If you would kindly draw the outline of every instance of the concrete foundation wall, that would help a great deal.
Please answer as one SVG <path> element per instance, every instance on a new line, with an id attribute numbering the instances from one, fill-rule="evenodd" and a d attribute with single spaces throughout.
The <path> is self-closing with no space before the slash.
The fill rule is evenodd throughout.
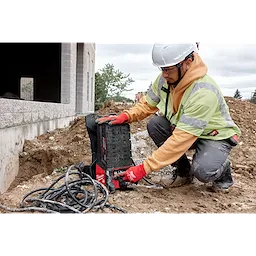
<path id="1" fill-rule="evenodd" d="M 45 121 L 67 117 L 70 117 L 76 115 L 75 110 L 73 106 L 69 104 L 49 103 L 41 102 L 27 101 L 7 99 L 0 99 L 0 129 L 16 126 L 38 122 Z"/>
<path id="2" fill-rule="evenodd" d="M 69 122 L 73 120 L 76 115 L 74 108 L 71 104 L 65 104 L 51 103 L 27 101 L 4 99 L 0 99 L 0 177 L 0 194 L 6 191 L 18 173 L 19 169 L 19 153 L 22 152 L 25 139 L 28 140 L 34 139 L 35 137 L 57 128 L 62 128 L 69 125 Z"/>
<path id="3" fill-rule="evenodd" d="M 79 114 L 85 115 L 94 111 L 94 80 L 95 44 L 87 44 L 81 43 L 83 48 L 82 55 L 77 61 L 77 43 L 62 43 L 61 48 L 61 103 L 54 103 L 8 99 L 0 98 L 0 193 L 5 192 L 15 178 L 19 171 L 19 153 L 22 152 L 25 139 L 28 140 L 34 139 L 35 137 L 57 128 L 62 128 L 69 125 L 70 121 L 74 120 L 75 116 Z M 82 78 L 77 84 L 77 78 Z M 79 92 L 76 91 L 79 87 Z"/>
<path id="4" fill-rule="evenodd" d="M 70 121 L 74 120 L 74 116 L 70 116 L 72 117 L 61 118 L 45 121 L 39 121 L 35 123 L 26 124 L 12 127 L 3 129 L 0 129 L 0 194 L 5 192 L 8 188 L 18 173 L 19 171 L 19 155 L 23 149 L 24 141 L 33 139 L 37 136 L 47 132 L 47 131 L 51 131 L 57 128 L 61 128 L 65 127 L 69 125 Z"/>

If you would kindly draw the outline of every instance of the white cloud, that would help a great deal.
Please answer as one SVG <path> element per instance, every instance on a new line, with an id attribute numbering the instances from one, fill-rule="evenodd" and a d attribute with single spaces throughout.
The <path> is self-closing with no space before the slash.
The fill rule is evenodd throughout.
<path id="1" fill-rule="evenodd" d="M 233 96 L 237 88 L 245 98 L 251 97 L 251 93 L 256 90 L 256 44 L 211 44 L 201 42 L 199 54 L 208 67 L 208 73 L 217 83 L 225 96 Z M 154 82 L 160 71 L 152 64 L 151 54 L 152 44 L 98 44 L 96 47 L 96 71 L 108 63 L 114 64 L 115 68 L 120 70 L 126 74 L 129 74 L 135 81 L 130 88 L 134 88 L 134 90 L 124 94 L 125 96 L 133 99 L 136 92 L 142 91 L 146 91 L 151 82 Z"/>

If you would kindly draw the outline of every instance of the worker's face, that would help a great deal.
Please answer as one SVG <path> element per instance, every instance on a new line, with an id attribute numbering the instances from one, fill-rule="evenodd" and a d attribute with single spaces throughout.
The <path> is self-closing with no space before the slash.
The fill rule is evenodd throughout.
<path id="1" fill-rule="evenodd" d="M 167 82 L 171 83 L 175 83 L 179 78 L 179 76 L 178 67 L 174 66 L 170 66 L 170 67 L 161 68 L 162 74 L 162 75 L 166 80 Z M 183 77 L 183 76 L 189 68 L 191 63 L 191 59 L 189 59 L 187 60 L 182 62 L 181 65 L 181 77 Z"/>

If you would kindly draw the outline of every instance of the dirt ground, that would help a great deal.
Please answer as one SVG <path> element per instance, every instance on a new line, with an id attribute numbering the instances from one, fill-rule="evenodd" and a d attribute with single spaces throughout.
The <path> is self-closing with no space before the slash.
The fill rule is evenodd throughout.
<path id="1" fill-rule="evenodd" d="M 225 98 L 230 108 L 230 112 L 233 119 L 240 128 L 242 132 L 238 147 L 234 148 L 230 156 L 233 177 L 235 182 L 232 188 L 227 192 L 214 192 L 208 184 L 204 184 L 195 179 L 192 184 L 187 185 L 175 188 L 154 188 L 138 187 L 128 191 L 118 191 L 110 195 L 109 202 L 126 210 L 130 213 L 154 213 L 158 212 L 167 213 L 256 213 L 256 146 L 256 105 L 251 103 L 228 97 Z M 18 207 L 21 200 L 26 193 L 38 188 L 46 187 L 52 183 L 56 178 L 62 174 L 65 167 L 69 166 L 75 163 L 83 162 L 89 165 L 91 160 L 90 143 L 89 138 L 84 123 L 84 118 L 79 117 L 67 127 L 62 129 L 58 129 L 39 136 L 33 140 L 25 142 L 23 151 L 20 155 L 20 171 L 18 175 L 7 192 L 0 196 L 0 203 L 10 207 Z M 139 157 L 145 157 L 154 150 L 154 146 L 146 134 L 146 123 L 150 117 L 140 122 L 131 124 L 132 150 L 134 150 L 133 143 L 137 143 L 139 137 L 139 145 L 144 144 L 144 149 L 138 148 L 140 152 Z M 125 105 L 117 105 L 110 103 L 97 112 L 100 114 L 117 113 L 131 106 Z M 156 175 L 162 175 L 162 171 L 154 174 Z M 140 137 L 140 133 L 144 133 L 144 137 Z M 6 211 L 0 210 L 1 213 Z"/>

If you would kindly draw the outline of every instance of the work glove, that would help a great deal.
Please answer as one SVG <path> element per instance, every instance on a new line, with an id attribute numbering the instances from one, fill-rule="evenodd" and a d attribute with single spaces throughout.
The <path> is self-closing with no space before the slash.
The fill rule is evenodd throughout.
<path id="1" fill-rule="evenodd" d="M 146 173 L 143 164 L 139 164 L 141 165 L 131 167 L 129 168 L 124 172 L 118 174 L 117 176 L 119 177 L 123 177 L 123 180 L 126 181 L 133 183 L 135 183 L 137 182 L 146 176 Z"/>
<path id="2" fill-rule="evenodd" d="M 109 123 L 111 125 L 116 125 L 124 123 L 128 121 L 128 116 L 124 113 L 123 113 L 119 115 L 112 115 L 104 117 L 103 117 L 96 119 L 96 123 L 98 124 Z"/>

